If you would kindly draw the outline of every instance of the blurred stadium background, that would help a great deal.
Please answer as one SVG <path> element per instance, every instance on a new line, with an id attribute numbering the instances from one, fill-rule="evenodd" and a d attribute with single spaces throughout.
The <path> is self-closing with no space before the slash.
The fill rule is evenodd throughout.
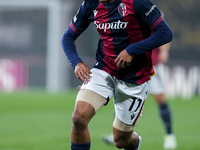
<path id="1" fill-rule="evenodd" d="M 71 19 L 78 9 L 83 0 L 1 0 L 0 3 L 0 59 L 0 91 L 11 91 L 27 89 L 45 89 L 50 92 L 58 92 L 76 87 L 80 83 L 73 74 L 73 70 L 66 58 L 60 44 L 60 40 Z M 200 29 L 198 15 L 200 12 L 200 2 L 197 0 L 178 0 L 174 1 L 154 0 L 152 1 L 164 12 L 165 18 L 172 29 L 174 34 L 174 39 L 171 46 L 169 63 L 166 66 L 165 74 L 166 78 L 166 92 L 169 97 L 178 96 L 186 98 L 196 95 L 200 95 L 200 58 Z M 94 64 L 94 59 L 98 36 L 98 35 L 92 23 L 89 28 L 90 30 L 85 31 L 81 37 L 77 39 L 77 48 L 84 62 L 91 66 Z"/>
<path id="2" fill-rule="evenodd" d="M 5 150 L 19 150 L 69 149 L 70 143 L 70 139 L 65 138 L 70 136 L 71 119 L 76 93 L 74 89 L 82 83 L 76 78 L 70 65 L 61 47 L 60 42 L 62 35 L 82 2 L 82 0 L 0 0 L 0 149 Z M 174 37 L 171 48 L 168 62 L 165 67 L 165 75 L 166 93 L 170 100 L 169 102 L 172 106 L 176 134 L 180 150 L 195 150 L 199 149 L 199 134 L 200 130 L 199 126 L 200 122 L 199 118 L 200 74 L 200 22 L 199 18 L 200 10 L 200 0 L 151 0 L 156 4 L 158 8 L 164 12 L 165 18 L 173 31 Z M 163 134 L 161 122 L 157 116 L 157 109 L 150 97 L 146 104 L 144 114 L 145 118 L 140 121 L 137 130 L 143 135 L 144 143 L 142 149 L 153 150 L 162 149 L 162 138 Z M 94 143 L 92 149 L 95 150 L 113 150 L 114 146 L 106 146 L 101 141 L 101 134 L 105 134 L 110 133 L 112 124 L 113 112 L 112 103 L 97 115 L 91 123 L 91 131 Z M 76 42 L 78 51 L 84 62 L 91 67 L 95 63 L 94 59 L 98 37 L 96 30 L 92 24 Z M 109 124 L 111 128 L 107 128 L 107 124 L 102 123 L 102 119 Z"/>

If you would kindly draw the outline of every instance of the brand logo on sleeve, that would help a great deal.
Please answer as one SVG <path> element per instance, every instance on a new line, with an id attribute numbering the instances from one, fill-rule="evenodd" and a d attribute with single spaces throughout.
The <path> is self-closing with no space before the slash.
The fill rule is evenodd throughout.
<path id="1" fill-rule="evenodd" d="M 149 15 L 156 7 L 155 3 L 150 9 L 149 11 L 145 13 L 146 16 L 150 16 Z"/>
<path id="2" fill-rule="evenodd" d="M 77 16 L 80 10 L 80 7 L 76 14 L 73 18 L 74 23 L 76 23 L 77 19 Z M 81 5 L 83 6 L 85 4 L 83 0 L 83 3 Z"/>
<path id="3" fill-rule="evenodd" d="M 77 19 L 77 17 L 75 15 L 73 19 L 74 23 L 76 23 Z"/>

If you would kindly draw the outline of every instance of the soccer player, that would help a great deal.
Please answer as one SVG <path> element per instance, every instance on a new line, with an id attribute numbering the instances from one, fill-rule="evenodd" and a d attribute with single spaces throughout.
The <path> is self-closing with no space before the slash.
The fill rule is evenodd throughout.
<path id="1" fill-rule="evenodd" d="M 152 61 L 154 68 L 156 72 L 156 76 L 153 76 L 150 81 L 149 83 L 150 88 L 149 92 L 152 94 L 156 101 L 157 102 L 161 118 L 164 124 L 166 134 L 164 140 L 164 146 L 163 144 L 164 149 L 175 149 L 177 146 L 175 135 L 173 133 L 172 129 L 171 112 L 168 104 L 166 100 L 164 89 L 163 80 L 164 69 L 164 65 L 168 60 L 168 52 L 170 47 L 170 43 L 168 43 L 152 51 Z"/>
<path id="2" fill-rule="evenodd" d="M 72 117 L 71 142 L 71 150 L 89 150 L 91 145 L 90 134 L 88 126 L 89 122 L 102 106 L 106 105 L 112 97 L 114 97 L 115 117 L 113 124 L 113 135 L 116 148 L 124 148 L 124 150 L 135 150 L 139 149 L 141 141 L 139 137 L 134 130 L 134 127 L 141 112 L 148 93 L 148 81 L 150 80 L 150 76 L 155 73 L 152 67 L 151 57 L 151 53 L 153 49 L 171 41 L 172 39 L 172 34 L 171 30 L 163 18 L 160 12 L 155 5 L 149 0 L 84 0 L 79 10 L 72 20 L 68 28 L 65 32 L 62 38 L 62 46 L 69 61 L 74 68 L 74 73 L 83 83 L 77 96 L 75 107 Z M 98 46 L 96 52 L 96 63 L 91 70 L 80 58 L 76 50 L 75 41 L 88 26 L 92 21 L 100 35 Z"/>
<path id="3" fill-rule="evenodd" d="M 166 100 L 165 95 L 163 81 L 164 65 L 168 60 L 168 52 L 170 48 L 170 43 L 167 43 L 157 48 L 152 51 L 152 60 L 153 68 L 155 69 L 156 73 L 156 75 L 152 77 L 149 83 L 149 93 L 151 93 L 155 99 L 158 105 L 159 110 L 161 118 L 164 124 L 166 134 L 164 138 L 164 143 L 163 145 L 164 149 L 176 149 L 177 145 L 176 139 L 174 133 L 173 135 L 172 127 L 171 116 L 171 112 L 168 104 Z M 113 136 L 114 135 L 110 134 L 103 137 L 103 141 L 108 144 L 110 144 L 114 142 L 113 140 Z"/>

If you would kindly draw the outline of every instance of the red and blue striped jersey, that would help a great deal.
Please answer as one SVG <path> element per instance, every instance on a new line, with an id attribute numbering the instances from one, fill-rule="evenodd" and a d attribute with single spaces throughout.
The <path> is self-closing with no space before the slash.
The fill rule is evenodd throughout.
<path id="1" fill-rule="evenodd" d="M 150 80 L 150 75 L 154 73 L 152 66 L 151 55 L 151 50 L 171 40 L 169 35 L 167 35 L 167 32 L 171 31 L 163 19 L 160 12 L 155 5 L 149 0 L 115 0 L 114 2 L 106 4 L 98 2 L 100 0 L 84 0 L 79 10 L 72 20 L 68 29 L 68 33 L 73 31 L 77 37 L 88 27 L 90 23 L 93 23 L 99 33 L 100 37 L 96 54 L 96 63 L 94 67 L 105 71 L 119 79 L 120 79 L 126 82 L 137 84 L 141 84 L 149 80 Z M 133 57 L 132 61 L 130 65 L 124 68 L 118 68 L 115 62 L 115 60 L 119 53 L 125 49 Z M 72 58 L 68 52 L 69 48 L 65 48 L 65 45 L 69 44 L 64 39 L 67 34 L 64 34 L 63 39 L 63 47 L 68 58 L 73 66 L 82 61 L 81 60 L 76 52 Z M 163 29 L 169 29 L 165 32 L 167 37 L 160 37 L 164 34 L 158 34 L 163 26 Z M 162 26 L 158 28 L 157 27 L 162 21 Z"/>

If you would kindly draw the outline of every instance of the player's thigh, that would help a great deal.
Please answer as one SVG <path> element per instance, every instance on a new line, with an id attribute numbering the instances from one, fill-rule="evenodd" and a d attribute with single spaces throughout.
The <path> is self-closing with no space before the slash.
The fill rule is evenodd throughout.
<path id="1" fill-rule="evenodd" d="M 134 125 L 130 125 L 126 124 L 119 120 L 117 116 L 116 115 L 113 123 L 113 126 L 114 130 L 112 131 L 116 131 L 112 133 L 118 136 L 120 136 L 117 134 L 120 134 L 121 136 L 122 132 L 132 132 L 133 131 L 135 126 Z"/>
<path id="2" fill-rule="evenodd" d="M 128 125 L 122 122 L 116 117 L 115 118 L 113 125 L 113 137 L 116 145 L 121 146 L 119 145 L 123 146 L 120 144 L 126 143 L 130 140 L 130 136 L 133 141 L 133 138 L 136 142 L 138 138 L 138 137 L 136 133 L 132 131 L 134 131 L 134 126 L 132 125 Z"/>
<path id="3" fill-rule="evenodd" d="M 81 89 L 78 94 L 76 100 L 77 105 L 78 103 L 82 103 L 84 104 L 85 102 L 85 106 L 87 103 L 87 105 L 91 105 L 91 106 L 95 113 L 103 106 L 107 103 L 107 100 L 105 98 L 93 91 L 88 89 Z M 86 109 L 86 112 L 88 108 L 81 107 L 83 108 L 80 109 Z"/>
<path id="4" fill-rule="evenodd" d="M 92 72 L 90 81 L 86 84 L 82 84 L 82 85 L 77 97 L 77 101 L 84 101 L 90 104 L 94 107 L 96 113 L 104 104 L 105 106 L 113 95 L 114 87 L 112 76 L 111 76 L 107 73 L 101 70 L 92 68 L 91 71 Z"/>
<path id="5" fill-rule="evenodd" d="M 118 90 L 114 96 L 115 114 L 116 112 L 117 119 L 118 117 L 120 121 L 127 125 L 135 125 L 136 122 L 142 111 L 144 103 L 148 93 L 148 82 L 147 82 L 140 85 L 137 85 L 126 83 L 119 84 L 118 89 Z"/>

